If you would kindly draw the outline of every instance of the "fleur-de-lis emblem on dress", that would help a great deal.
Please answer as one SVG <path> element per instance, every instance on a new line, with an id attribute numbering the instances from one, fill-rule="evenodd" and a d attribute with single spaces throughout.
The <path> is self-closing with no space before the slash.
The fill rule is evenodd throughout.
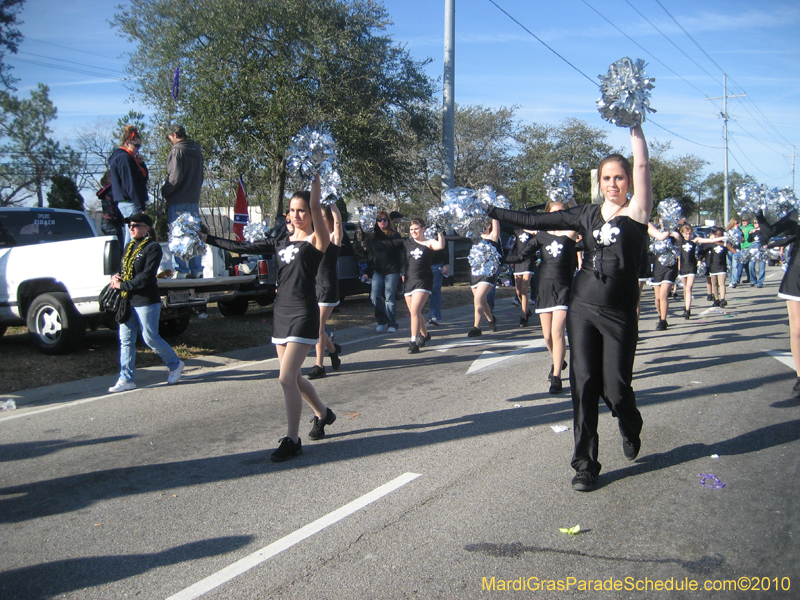
<path id="1" fill-rule="evenodd" d="M 692 244 L 688 242 L 685 242 L 682 248 L 686 254 L 690 253 L 692 249 Z"/>
<path id="2" fill-rule="evenodd" d="M 558 243 L 555 239 L 545 248 L 554 258 L 559 256 L 563 248 L 563 244 Z"/>
<path id="3" fill-rule="evenodd" d="M 598 230 L 594 230 L 593 235 L 598 245 L 605 246 L 609 246 L 617 241 L 616 236 L 620 233 L 620 229 L 618 227 L 612 226 L 607 222 Z"/>
<path id="4" fill-rule="evenodd" d="M 523 232 L 518 238 L 520 242 L 525 243 L 527 242 L 530 237 L 528 233 L 527 232 Z"/>
<path id="5" fill-rule="evenodd" d="M 421 249 L 417 248 L 409 253 L 415 260 L 419 260 L 423 255 L 423 251 Z"/>
<path id="6" fill-rule="evenodd" d="M 296 246 L 292 245 L 279 251 L 278 253 L 285 264 L 289 264 L 300 250 Z"/>
<path id="7" fill-rule="evenodd" d="M 722 246 L 717 245 L 716 247 L 715 245 L 714 252 L 718 254 L 725 252 L 725 248 Z"/>

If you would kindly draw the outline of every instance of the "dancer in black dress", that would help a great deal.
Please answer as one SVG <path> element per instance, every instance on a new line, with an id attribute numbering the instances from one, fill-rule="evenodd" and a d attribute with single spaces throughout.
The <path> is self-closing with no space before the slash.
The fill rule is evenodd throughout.
<path id="1" fill-rule="evenodd" d="M 716 227 L 711 230 L 712 237 L 708 238 L 695 238 L 695 243 L 708 245 L 704 253 L 708 268 L 708 276 L 711 282 L 711 294 L 714 298 L 712 307 L 726 307 L 727 305 L 725 298 L 726 291 L 725 280 L 727 276 L 727 255 L 728 251 L 735 252 L 736 250 L 729 244 L 726 245 L 726 240 L 724 236 L 724 230 L 720 227 Z"/>
<path id="2" fill-rule="evenodd" d="M 478 276 L 471 274 L 471 287 L 473 295 L 474 313 L 474 321 L 473 326 L 468 333 L 468 337 L 476 337 L 482 335 L 480 327 L 481 320 L 485 316 L 492 331 L 497 331 L 497 319 L 493 316 L 487 300 L 489 293 L 495 287 L 498 273 L 494 273 L 487 276 L 482 275 Z M 500 228 L 498 220 L 492 220 L 491 224 L 487 226 L 481 235 L 482 240 L 487 241 L 495 247 L 502 258 L 503 252 L 499 242 L 500 236 Z"/>
<path id="3" fill-rule="evenodd" d="M 522 313 L 518 327 L 526 327 L 531 313 L 529 306 L 529 292 L 531 288 L 531 279 L 535 272 L 538 259 L 535 252 L 532 254 L 527 254 L 525 250 L 529 243 L 534 243 L 535 232 L 522 229 L 515 229 L 515 239 L 513 247 L 509 255 L 520 256 L 524 254 L 528 257 L 518 262 L 511 263 L 514 269 L 514 280 L 517 296 L 519 300 Z"/>
<path id="4" fill-rule="evenodd" d="M 642 250 L 647 241 L 647 227 L 653 203 L 647 144 L 640 125 L 630 129 L 633 167 L 623 155 L 614 154 L 603 159 L 598 168 L 598 182 L 605 199 L 602 205 L 589 204 L 562 211 L 538 215 L 492 208 L 487 212 L 490 217 L 515 225 L 538 230 L 571 229 L 583 234 L 584 260 L 573 284 L 567 327 L 571 353 L 570 382 L 573 403 L 575 446 L 572 465 L 576 472 L 571 484 L 577 491 L 591 491 L 601 468 L 598 458 L 598 405 L 601 395 L 618 419 L 625 457 L 632 461 L 640 453 L 642 420 L 631 385 L 638 334 L 637 304 L 639 295 L 638 276 Z M 633 195 L 629 200 L 626 193 L 635 186 Z"/>
<path id="5" fill-rule="evenodd" d="M 793 387 L 793 393 L 794 397 L 800 398 L 800 260 L 797 255 L 800 251 L 800 227 L 797 222 L 797 213 L 793 212 L 773 225 L 769 224 L 760 210 L 756 217 L 761 234 L 765 240 L 782 234 L 785 236 L 768 245 L 774 247 L 791 245 L 791 253 L 788 264 L 780 284 L 778 297 L 786 300 L 790 331 L 790 347 L 795 366 L 797 379 Z"/>
<path id="6" fill-rule="evenodd" d="M 318 269 L 330 240 L 320 205 L 320 181 L 317 175 L 312 183 L 311 192 L 296 192 L 291 199 L 288 216 L 294 229 L 291 235 L 277 239 L 269 238 L 251 243 L 228 240 L 209 235 L 203 237 L 207 243 L 234 252 L 268 253 L 273 251 L 277 253 L 278 268 L 276 297 L 273 306 L 274 321 L 272 343 L 276 345 L 280 368 L 279 380 L 283 389 L 287 416 L 287 435 L 280 439 L 280 446 L 269 456 L 273 462 L 284 461 L 302 454 L 299 428 L 303 399 L 315 412 L 309 436 L 313 441 L 325 437 L 324 427 L 333 423 L 337 417 L 320 399 L 312 384 L 302 377 L 301 366 L 312 346 L 317 343 L 319 334 L 319 308 L 317 304 L 315 286 Z"/>
<path id="7" fill-rule="evenodd" d="M 656 288 L 654 292 L 656 309 L 659 319 L 656 325 L 655 330 L 667 330 L 668 304 L 672 287 L 677 283 L 679 266 L 677 259 L 673 265 L 664 264 L 656 256 L 653 269 L 652 285 Z M 648 235 L 660 241 L 668 241 L 674 247 L 676 242 L 680 242 L 681 237 L 676 231 L 662 231 L 651 223 L 648 223 Z"/>
<path id="8" fill-rule="evenodd" d="M 343 230 L 340 212 L 336 204 L 325 206 L 323 212 L 326 224 L 330 237 L 330 243 L 320 264 L 316 280 L 316 292 L 320 315 L 319 339 L 316 345 L 316 362 L 307 375 L 309 380 L 325 377 L 324 356 L 327 348 L 333 370 L 338 370 L 341 364 L 340 354 L 342 349 L 340 345 L 333 343 L 326 330 L 326 324 L 335 307 L 339 304 L 339 284 L 338 261 L 342 243 Z"/>
<path id="9" fill-rule="evenodd" d="M 405 271 L 403 277 L 405 285 L 405 300 L 410 313 L 411 337 L 408 352 L 412 354 L 416 353 L 432 338 L 427 330 L 422 313 L 425 304 L 433 288 L 433 274 L 431 268 L 434 252 L 444 249 L 445 243 L 443 235 L 439 232 L 436 240 L 426 240 L 424 236 L 425 224 L 419 219 L 413 219 L 410 223 L 409 231 L 410 237 L 402 240 L 405 250 Z"/>
<path id="10" fill-rule="evenodd" d="M 679 278 L 683 281 L 684 289 L 685 310 L 682 316 L 689 321 L 691 314 L 691 310 L 693 286 L 698 270 L 697 245 L 694 241 L 694 231 L 692 226 L 687 223 L 680 226 L 681 242 L 679 260 Z"/>
<path id="11" fill-rule="evenodd" d="M 559 394 L 562 390 L 562 371 L 565 367 L 566 343 L 565 337 L 567 313 L 577 257 L 576 250 L 577 233 L 573 230 L 557 231 L 538 231 L 532 243 L 527 246 L 521 255 L 509 255 L 503 261 L 516 263 L 539 251 L 541 255 L 541 260 L 537 282 L 535 311 L 539 317 L 546 346 L 551 355 L 552 363 L 548 377 L 550 381 L 550 394 Z M 566 210 L 567 206 L 560 202 L 548 201 L 544 213 Z"/>

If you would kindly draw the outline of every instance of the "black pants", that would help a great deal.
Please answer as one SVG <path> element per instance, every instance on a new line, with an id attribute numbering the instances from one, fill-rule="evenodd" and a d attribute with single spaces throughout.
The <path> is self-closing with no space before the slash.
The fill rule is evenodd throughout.
<path id="1" fill-rule="evenodd" d="M 642 417 L 636 406 L 634 393 L 631 385 L 638 334 L 638 321 L 635 308 L 628 310 L 611 309 L 583 304 L 573 298 L 568 311 L 567 324 L 570 352 L 570 383 L 573 403 L 575 448 L 571 465 L 577 471 L 587 470 L 597 477 L 602 467 L 598 460 L 598 424 L 599 400 L 601 396 L 618 420 L 623 440 L 632 442 L 638 446 L 642 423 Z"/>

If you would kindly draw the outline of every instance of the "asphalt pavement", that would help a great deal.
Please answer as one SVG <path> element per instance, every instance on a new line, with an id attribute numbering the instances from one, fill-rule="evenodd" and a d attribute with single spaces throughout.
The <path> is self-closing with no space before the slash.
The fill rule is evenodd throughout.
<path id="1" fill-rule="evenodd" d="M 430 328 L 434 340 L 417 355 L 409 355 L 407 319 L 396 334 L 376 334 L 370 326 L 335 332 L 344 349 L 341 369 L 313 384 L 338 417 L 322 441 L 308 440 L 312 412 L 305 408 L 301 428 L 303 455 L 278 465 L 267 458 L 285 431 L 285 413 L 272 346 L 190 361 L 181 383 L 167 387 L 165 367 L 138 370 L 136 391 L 109 395 L 114 376 L 13 393 L 18 409 L 0 413 L 0 598 L 5 600 L 49 598 L 359 599 L 364 598 L 799 598 L 800 401 L 790 394 L 796 377 L 790 357 L 786 304 L 776 297 L 781 270 L 768 267 L 766 287 L 728 289 L 728 307 L 714 310 L 698 285 L 691 320 L 681 319 L 682 301 L 671 306 L 668 331 L 657 331 L 652 290 L 645 290 L 634 385 L 644 423 L 641 454 L 633 463 L 624 458 L 615 420 L 602 405 L 599 431 L 602 471 L 595 491 L 582 494 L 571 489 L 572 415 L 568 379 L 562 395 L 548 395 L 549 358 L 538 326 L 518 328 L 519 310 L 507 300 L 498 301 L 499 331 L 470 339 L 471 308 L 446 309 L 442 326 Z"/>

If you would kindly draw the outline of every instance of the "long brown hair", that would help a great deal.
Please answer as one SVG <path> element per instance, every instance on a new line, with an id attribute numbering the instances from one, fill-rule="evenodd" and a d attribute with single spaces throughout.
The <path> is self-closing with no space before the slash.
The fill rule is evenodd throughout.
<path id="1" fill-rule="evenodd" d="M 131 141 L 136 138 L 140 136 L 137 128 L 133 125 L 128 124 L 124 126 L 122 134 L 120 140 L 120 145 L 123 146 L 127 142 Z"/>
<path id="2" fill-rule="evenodd" d="M 377 232 L 381 231 L 387 234 L 391 237 L 396 233 L 389 215 L 386 211 L 380 210 L 376 217 L 376 222 L 373 230 L 377 233 Z M 381 218 L 386 218 L 387 222 L 387 228 L 385 231 L 380 229 L 377 220 L 377 219 Z"/>
<path id="3" fill-rule="evenodd" d="M 628 191 L 633 193 L 633 177 L 632 166 L 628 159 L 618 153 L 614 153 L 603 158 L 599 164 L 597 171 L 597 177 L 598 185 L 601 184 L 602 171 L 604 166 L 609 163 L 614 162 L 620 163 L 628 179 Z"/>

